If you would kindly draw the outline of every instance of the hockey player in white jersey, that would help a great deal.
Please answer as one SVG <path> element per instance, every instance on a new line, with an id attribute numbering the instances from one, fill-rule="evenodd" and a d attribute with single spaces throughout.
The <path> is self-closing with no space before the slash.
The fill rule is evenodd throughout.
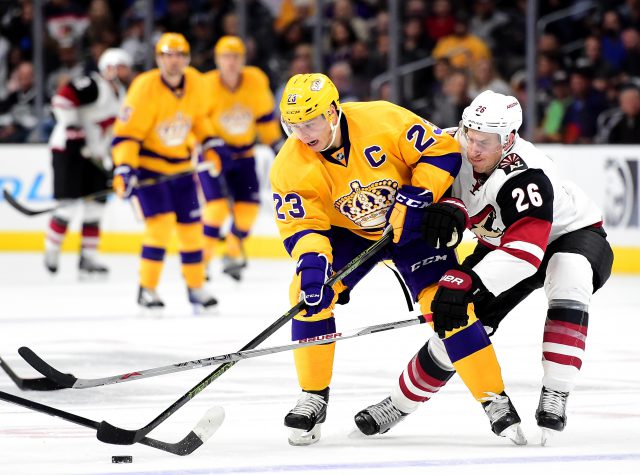
<path id="1" fill-rule="evenodd" d="M 453 197 L 430 206 L 424 222 L 424 237 L 433 247 L 445 247 L 456 235 L 458 243 L 465 228 L 470 227 L 478 239 L 474 252 L 456 269 L 443 275 L 431 307 L 435 334 L 416 355 L 422 367 L 453 372 L 441 339 L 447 333 L 467 323 L 467 304 L 473 303 L 476 315 L 491 336 L 505 316 L 535 289 L 544 287 L 548 302 L 542 345 L 543 380 L 539 404 L 535 414 L 544 446 L 550 434 L 562 431 L 567 423 L 566 406 L 583 361 L 588 326 L 590 296 L 609 279 L 614 257 L 603 228 L 601 211 L 576 185 L 560 179 L 552 161 L 532 144 L 517 135 L 522 121 L 522 109 L 516 98 L 485 90 L 464 110 L 460 128 L 451 130 L 461 146 L 464 158 L 461 170 L 453 185 Z M 434 392 L 429 389 L 430 373 L 415 375 L 409 366 L 402 374 L 390 397 L 356 414 L 356 423 L 363 432 L 382 433 L 414 410 Z"/>
<path id="2" fill-rule="evenodd" d="M 105 276 L 109 270 L 95 259 L 100 231 L 100 221 L 106 200 L 102 199 L 80 202 L 79 198 L 108 188 L 108 176 L 112 167 L 110 153 L 113 125 L 126 91 L 125 86 L 130 80 L 132 59 L 123 49 L 109 48 L 100 56 L 98 64 L 99 71 L 73 80 L 60 88 L 52 100 L 52 108 L 56 121 L 49 143 L 52 154 L 53 180 L 53 194 L 59 205 L 49 221 L 45 243 L 45 268 L 53 274 L 58 271 L 60 251 L 69 223 L 77 209 L 82 207 L 81 249 L 79 263 L 80 276 Z"/>

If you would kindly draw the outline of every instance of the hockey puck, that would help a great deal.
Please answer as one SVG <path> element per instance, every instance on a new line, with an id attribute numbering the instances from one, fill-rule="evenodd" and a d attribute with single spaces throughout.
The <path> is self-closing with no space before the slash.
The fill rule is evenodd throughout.
<path id="1" fill-rule="evenodd" d="M 112 456 L 112 463 L 132 463 L 133 457 L 129 455 L 126 455 L 122 456 Z"/>

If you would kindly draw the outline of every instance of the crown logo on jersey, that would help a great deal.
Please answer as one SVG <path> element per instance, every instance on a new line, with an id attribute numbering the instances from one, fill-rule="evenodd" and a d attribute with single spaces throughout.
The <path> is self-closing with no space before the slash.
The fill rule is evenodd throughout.
<path id="1" fill-rule="evenodd" d="M 191 129 L 191 121 L 190 117 L 184 116 L 180 111 L 175 116 L 160 123 L 156 129 L 158 135 L 164 145 L 169 147 L 184 144 Z"/>
<path id="2" fill-rule="evenodd" d="M 385 224 L 387 211 L 393 203 L 398 187 L 398 183 L 393 180 L 386 179 L 376 181 L 364 186 L 357 180 L 351 182 L 350 187 L 352 191 L 348 194 L 341 197 L 333 203 L 335 208 L 342 214 L 359 226 L 365 228 L 372 228 L 379 227 Z"/>
<path id="3" fill-rule="evenodd" d="M 239 135 L 246 134 L 250 129 L 254 121 L 253 115 L 249 109 L 241 105 L 237 104 L 220 115 L 219 120 L 222 127 L 231 135 Z"/>

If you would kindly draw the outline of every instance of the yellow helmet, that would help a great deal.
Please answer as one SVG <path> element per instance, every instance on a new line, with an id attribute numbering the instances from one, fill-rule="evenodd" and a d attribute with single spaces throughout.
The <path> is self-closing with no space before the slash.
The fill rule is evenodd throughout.
<path id="1" fill-rule="evenodd" d="M 244 56 L 246 52 L 245 46 L 243 42 L 240 37 L 234 36 L 224 36 L 219 39 L 214 48 L 214 54 L 217 55 L 228 53 L 229 54 L 236 54 Z"/>
<path id="2" fill-rule="evenodd" d="M 329 122 L 331 117 L 327 114 L 331 104 L 335 104 L 337 110 L 339 107 L 339 94 L 337 89 L 333 83 L 326 75 L 318 73 L 310 74 L 299 74 L 290 78 L 285 87 L 280 105 L 281 117 L 284 122 L 293 124 L 308 121 L 323 114 Z"/>
<path id="3" fill-rule="evenodd" d="M 176 33 L 163 33 L 161 36 L 155 46 L 155 50 L 156 54 L 174 52 L 181 53 L 186 55 L 190 55 L 190 45 L 182 34 Z"/>

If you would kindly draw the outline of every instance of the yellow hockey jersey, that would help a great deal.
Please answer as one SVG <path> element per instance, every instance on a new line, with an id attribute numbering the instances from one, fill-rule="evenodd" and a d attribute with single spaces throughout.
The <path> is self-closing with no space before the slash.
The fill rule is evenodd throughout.
<path id="1" fill-rule="evenodd" d="M 124 164 L 162 174 L 173 174 L 191 168 L 191 155 L 193 144 L 189 137 L 192 131 L 197 142 L 202 143 L 214 136 L 214 129 L 211 121 L 207 114 L 207 93 L 205 89 L 203 75 L 189 66 L 185 71 L 182 85 L 174 90 L 163 81 L 159 69 L 154 69 L 138 76 L 131 85 L 114 127 L 114 138 L 112 146 L 113 160 L 116 166 Z"/>
<path id="2" fill-rule="evenodd" d="M 332 226 L 346 228 L 361 236 L 374 240 L 379 238 L 386 222 L 386 212 L 393 205 L 396 192 L 403 185 L 418 186 L 432 191 L 434 201 L 439 200 L 451 185 L 461 166 L 461 156 L 459 146 L 453 138 L 434 125 L 402 107 L 383 101 L 346 103 L 341 105 L 343 113 L 341 121 L 342 148 L 318 154 L 293 136 L 288 139 L 276 157 L 270 174 L 277 224 L 286 249 L 294 259 L 307 252 L 322 252 L 332 258 L 331 246 L 326 233 Z"/>
<path id="3" fill-rule="evenodd" d="M 274 113 L 275 104 L 267 76 L 258 68 L 251 66 L 247 66 L 243 68 L 239 86 L 234 90 L 230 90 L 222 81 L 218 70 L 211 71 L 205 74 L 207 93 L 211 101 L 209 113 L 217 132 L 236 158 L 253 156 L 254 152 L 253 148 L 257 137 L 263 144 L 272 145 L 282 138 L 281 129 Z"/>

